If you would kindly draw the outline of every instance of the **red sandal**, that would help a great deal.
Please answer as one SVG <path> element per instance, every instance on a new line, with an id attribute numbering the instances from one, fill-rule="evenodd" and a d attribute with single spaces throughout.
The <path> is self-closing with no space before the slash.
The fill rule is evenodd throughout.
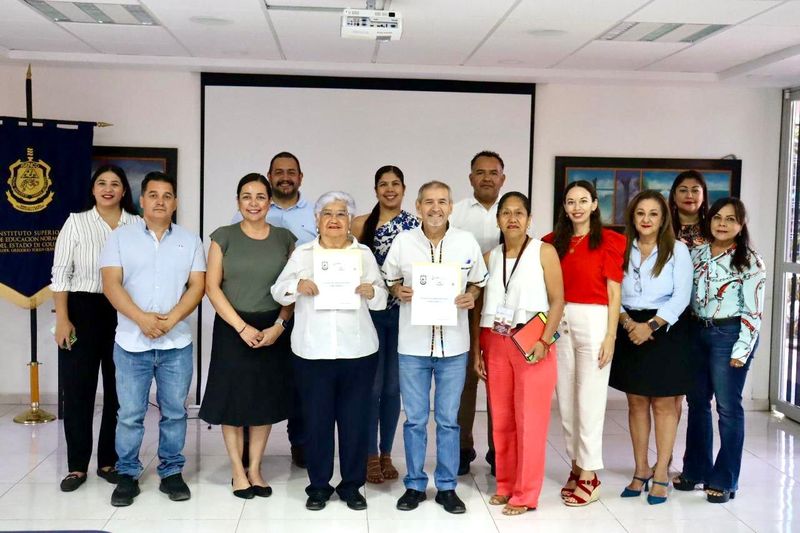
<path id="1" fill-rule="evenodd" d="M 561 488 L 561 499 L 566 498 L 572 495 L 575 489 L 565 486 Z M 571 469 L 568 479 L 566 483 L 568 484 L 571 482 L 576 482 L 579 480 L 580 474 L 576 474 Z"/>
<path id="2" fill-rule="evenodd" d="M 576 488 L 570 496 L 564 500 L 565 505 L 573 507 L 578 507 L 585 506 L 599 499 L 600 492 L 599 488 L 601 484 L 595 473 L 593 480 L 578 480 Z"/>

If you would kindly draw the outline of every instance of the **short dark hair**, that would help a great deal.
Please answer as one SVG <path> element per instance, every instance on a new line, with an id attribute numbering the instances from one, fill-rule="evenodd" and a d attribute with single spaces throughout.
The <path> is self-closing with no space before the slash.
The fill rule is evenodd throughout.
<path id="1" fill-rule="evenodd" d="M 241 178 L 237 186 L 237 190 L 236 194 L 238 198 L 244 185 L 253 182 L 258 182 L 262 184 L 266 187 L 267 194 L 269 199 L 273 198 L 272 197 L 272 190 L 270 182 L 268 181 L 266 177 L 259 173 L 249 173 Z"/>
<path id="2" fill-rule="evenodd" d="M 483 157 L 487 157 L 496 159 L 504 170 L 504 162 L 500 155 L 496 152 L 488 150 L 482 150 L 473 156 L 470 163 L 470 170 L 474 166 L 478 158 Z"/>
<path id="3" fill-rule="evenodd" d="M 141 185 L 141 195 L 143 196 L 147 190 L 148 184 L 151 182 L 162 182 L 170 184 L 174 195 L 177 196 L 177 188 L 175 179 L 160 171 L 151 171 L 146 174 Z"/>
<path id="4" fill-rule="evenodd" d="M 133 202 L 131 189 L 125 171 L 119 166 L 108 164 L 99 166 L 91 177 L 91 181 L 89 197 L 86 210 L 91 210 L 96 204 L 96 199 L 93 193 L 93 188 L 98 178 L 106 172 L 110 172 L 116 175 L 120 180 L 123 187 L 124 193 L 120 201 L 120 205 L 121 209 L 129 213 L 138 215 L 138 211 Z"/>
<path id="5" fill-rule="evenodd" d="M 291 153 L 286 151 L 282 151 L 273 156 L 271 160 L 269 165 L 268 174 L 271 174 L 275 160 L 279 158 L 290 158 L 294 160 L 297 166 L 298 171 L 301 175 L 302 172 L 299 161 L 297 157 Z"/>

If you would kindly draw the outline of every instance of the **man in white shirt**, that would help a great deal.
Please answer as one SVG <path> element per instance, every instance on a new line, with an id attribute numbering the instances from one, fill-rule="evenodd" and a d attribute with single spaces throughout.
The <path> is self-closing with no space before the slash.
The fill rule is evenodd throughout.
<path id="1" fill-rule="evenodd" d="M 500 154 L 486 150 L 478 153 L 471 159 L 471 171 L 469 177 L 473 190 L 473 197 L 464 199 L 455 204 L 451 221 L 453 226 L 470 232 L 476 239 L 480 245 L 482 253 L 487 253 L 499 243 L 500 232 L 497 222 L 497 208 L 500 191 L 505 181 L 504 164 Z M 475 417 L 477 390 L 479 380 L 477 374 L 471 369 L 475 366 L 470 360 L 461 401 L 458 417 L 460 429 L 460 458 L 458 474 L 463 475 L 469 472 L 471 463 L 476 456 L 472 431 Z M 486 456 L 494 475 L 494 449 L 491 428 L 491 418 L 488 418 L 488 437 L 489 449 Z M 472 342 L 478 342 L 476 337 Z"/>
<path id="2" fill-rule="evenodd" d="M 390 293 L 400 301 L 398 348 L 400 389 L 407 419 L 403 427 L 407 469 L 404 481 L 407 490 L 397 503 L 398 510 L 413 510 L 424 500 L 428 479 L 424 471 L 431 379 L 435 379 L 435 405 L 437 462 L 434 479 L 437 491 L 436 500 L 448 513 L 460 514 L 467 510 L 456 494 L 459 442 L 459 427 L 457 423 L 457 413 L 464 382 L 470 342 L 468 315 L 486 282 L 487 272 L 478 243 L 470 233 L 449 226 L 448 218 L 452 210 L 450 187 L 443 183 L 431 181 L 420 188 L 416 204 L 422 226 L 400 233 L 394 240 L 382 268 Z M 414 265 L 435 263 L 457 265 L 460 269 L 459 294 L 454 301 L 457 311 L 456 325 L 413 325 L 411 318 L 413 297 L 412 280 Z"/>

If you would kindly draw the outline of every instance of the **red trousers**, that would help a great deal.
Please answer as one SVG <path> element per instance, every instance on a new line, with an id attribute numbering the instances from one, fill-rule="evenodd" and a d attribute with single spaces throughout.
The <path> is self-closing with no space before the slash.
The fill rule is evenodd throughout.
<path id="1" fill-rule="evenodd" d="M 552 345 L 547 356 L 538 363 L 532 364 L 527 362 L 511 338 L 494 333 L 490 328 L 481 328 L 480 345 L 483 352 L 488 378 L 487 382 L 488 400 L 493 422 L 493 435 L 495 447 L 497 494 L 510 497 L 509 504 L 536 509 L 543 482 L 551 400 L 554 392 L 557 376 L 556 346 Z"/>

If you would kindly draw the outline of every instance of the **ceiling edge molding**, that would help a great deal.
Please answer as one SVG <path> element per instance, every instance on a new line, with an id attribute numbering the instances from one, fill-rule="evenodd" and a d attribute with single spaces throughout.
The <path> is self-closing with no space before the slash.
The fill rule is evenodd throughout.
<path id="1" fill-rule="evenodd" d="M 743 76 L 751 72 L 781 61 L 787 59 L 800 55 L 800 45 L 794 45 L 743 63 L 719 72 L 719 78 L 722 80 L 728 80 Z"/>

